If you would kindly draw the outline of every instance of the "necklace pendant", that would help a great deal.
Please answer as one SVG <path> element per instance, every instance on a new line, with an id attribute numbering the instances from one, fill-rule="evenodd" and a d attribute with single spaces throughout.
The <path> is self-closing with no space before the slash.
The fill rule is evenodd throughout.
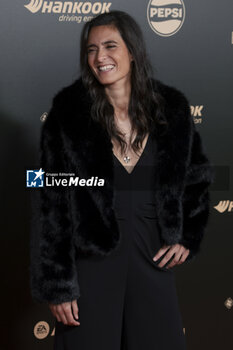
<path id="1" fill-rule="evenodd" d="M 126 163 L 128 163 L 130 161 L 130 157 L 128 156 L 126 156 L 123 158 Z"/>

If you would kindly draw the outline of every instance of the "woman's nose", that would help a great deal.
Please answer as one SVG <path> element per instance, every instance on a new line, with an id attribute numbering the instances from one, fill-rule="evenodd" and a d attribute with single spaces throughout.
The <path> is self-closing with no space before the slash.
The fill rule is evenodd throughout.
<path id="1" fill-rule="evenodd" d="M 100 62 L 101 62 L 106 59 L 106 51 L 103 49 L 99 49 L 97 52 L 96 56 L 96 60 Z"/>

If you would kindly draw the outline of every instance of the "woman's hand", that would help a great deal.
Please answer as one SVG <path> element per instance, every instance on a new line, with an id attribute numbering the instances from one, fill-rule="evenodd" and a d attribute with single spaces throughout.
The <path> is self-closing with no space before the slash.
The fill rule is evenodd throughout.
<path id="1" fill-rule="evenodd" d="M 62 322 L 66 325 L 80 325 L 80 322 L 76 321 L 75 318 L 77 319 L 79 318 L 78 313 L 78 308 L 77 301 L 76 299 L 71 302 L 66 302 L 59 304 L 49 304 L 49 307 L 53 315 L 54 315 L 58 322 Z M 72 308 L 73 310 L 73 315 L 72 313 Z"/>
<path id="2" fill-rule="evenodd" d="M 174 254 L 175 254 L 174 258 L 171 261 L 166 267 L 166 268 L 170 268 L 176 265 L 179 265 L 183 263 L 186 259 L 190 251 L 190 250 L 179 244 L 174 244 L 176 245 L 164 245 L 157 253 L 154 257 L 153 260 L 155 261 L 158 259 L 169 249 L 169 250 L 165 255 L 158 265 L 159 267 L 163 267 L 171 258 L 173 255 Z"/>

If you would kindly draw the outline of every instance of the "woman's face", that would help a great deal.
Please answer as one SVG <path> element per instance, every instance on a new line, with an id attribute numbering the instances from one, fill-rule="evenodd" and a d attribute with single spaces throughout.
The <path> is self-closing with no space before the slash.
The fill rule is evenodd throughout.
<path id="1" fill-rule="evenodd" d="M 118 30 L 114 27 L 106 25 L 102 25 L 91 28 L 89 35 L 87 46 L 87 50 L 88 64 L 94 75 L 98 80 L 101 84 L 106 85 L 113 84 L 120 81 L 125 82 L 130 81 L 132 56 L 129 52 L 126 45 L 121 36 Z"/>

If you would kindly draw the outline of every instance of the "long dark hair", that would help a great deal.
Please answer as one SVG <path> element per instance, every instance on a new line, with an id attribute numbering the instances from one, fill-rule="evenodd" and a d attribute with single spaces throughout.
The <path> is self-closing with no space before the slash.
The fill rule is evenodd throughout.
<path id="1" fill-rule="evenodd" d="M 129 51 L 133 57 L 131 73 L 131 94 L 128 109 L 128 114 L 131 121 L 132 129 L 132 133 L 137 130 L 137 135 L 131 146 L 136 153 L 139 150 L 148 131 L 155 128 L 159 124 L 167 124 L 164 114 L 164 99 L 158 91 L 155 80 L 150 80 L 153 74 L 153 70 L 148 58 L 142 33 L 140 28 L 136 21 L 128 14 L 122 11 L 115 10 L 110 12 L 101 14 L 95 17 L 90 21 L 85 23 L 81 33 L 81 40 L 80 61 L 81 75 L 84 86 L 88 89 L 89 93 L 93 100 L 91 111 L 92 118 L 100 122 L 107 131 L 111 138 L 114 137 L 120 144 L 122 154 L 128 144 L 122 139 L 123 134 L 116 127 L 114 121 L 114 109 L 107 97 L 103 86 L 96 78 L 93 74 L 88 64 L 87 51 L 87 46 L 88 38 L 91 28 L 102 25 L 107 25 L 115 27 L 119 32 Z"/>

